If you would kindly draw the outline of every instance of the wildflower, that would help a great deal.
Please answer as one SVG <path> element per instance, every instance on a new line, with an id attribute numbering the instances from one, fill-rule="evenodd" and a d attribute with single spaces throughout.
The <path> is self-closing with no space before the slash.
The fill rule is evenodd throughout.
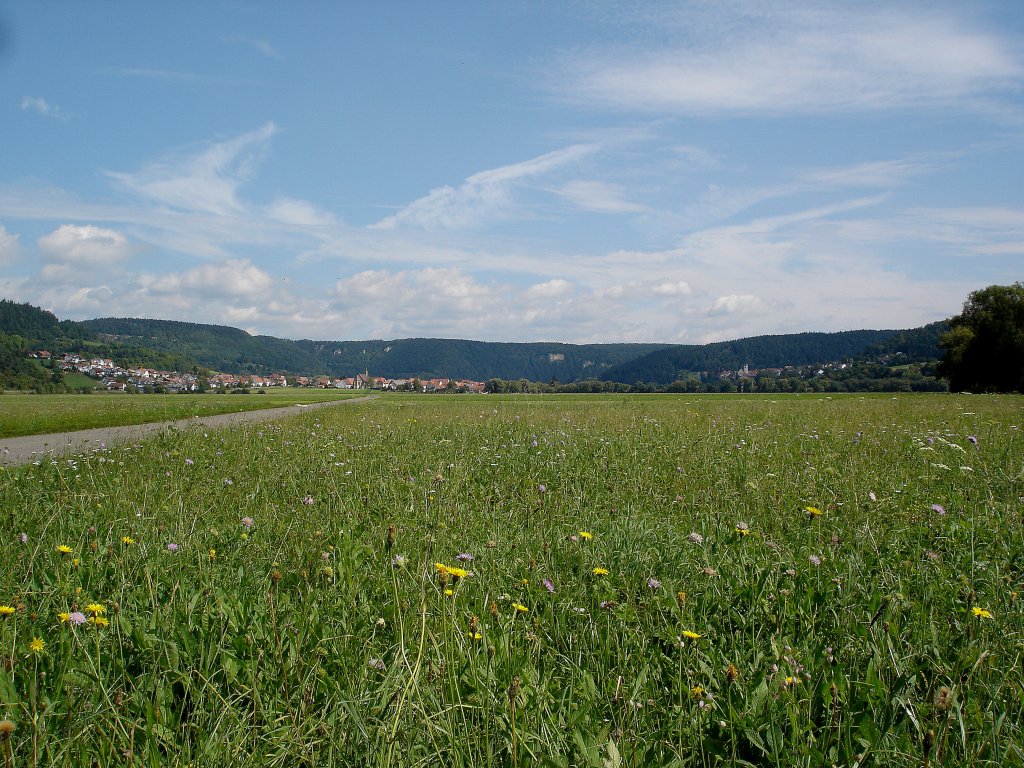
<path id="1" fill-rule="evenodd" d="M 72 548 L 66 545 L 62 544 L 56 547 L 56 551 L 61 554 L 68 555 L 73 552 Z"/>
<path id="2" fill-rule="evenodd" d="M 976 446 L 978 445 L 978 440 L 977 436 L 971 435 L 967 437 L 967 440 L 971 443 Z"/>
<path id="3" fill-rule="evenodd" d="M 6 617 L 14 614 L 16 609 L 14 607 L 6 605 L 0 605 L 0 617 Z"/>
<path id="4" fill-rule="evenodd" d="M 750 532 L 749 526 L 746 522 L 738 522 L 735 528 L 736 533 L 743 537 L 747 536 Z"/>
<path id="5" fill-rule="evenodd" d="M 101 604 L 95 603 L 91 603 L 86 606 L 86 611 L 94 616 L 99 615 L 105 614 L 107 611 L 106 607 Z"/>
<path id="6" fill-rule="evenodd" d="M 699 533 L 695 532 L 691 532 L 688 536 L 688 540 L 693 543 L 698 545 L 704 543 L 704 537 Z"/>
<path id="7" fill-rule="evenodd" d="M 392 563 L 393 567 L 400 567 L 404 566 L 407 562 L 407 557 L 401 554 L 397 554 L 392 558 Z"/>
<path id="8" fill-rule="evenodd" d="M 593 533 L 586 531 L 579 531 L 579 537 L 584 540 L 591 540 L 593 537 Z"/>
<path id="9" fill-rule="evenodd" d="M 807 515 L 812 518 L 822 515 L 823 513 L 821 509 L 811 506 L 807 506 L 804 510 Z"/>
<path id="10" fill-rule="evenodd" d="M 378 671 L 385 671 L 386 666 L 383 660 L 379 658 L 370 658 L 367 663 L 368 667 Z"/>
<path id="11" fill-rule="evenodd" d="M 241 525 L 247 529 L 251 529 L 254 525 L 255 522 L 253 518 L 248 516 L 242 518 Z"/>
<path id="12" fill-rule="evenodd" d="M 613 608 L 615 605 L 615 601 L 609 600 L 604 600 L 599 603 L 599 607 L 607 610 Z"/>
<path id="13" fill-rule="evenodd" d="M 986 609 L 981 608 L 977 606 L 972 607 L 972 612 L 975 617 L 986 619 L 992 619 L 993 617 L 991 613 Z"/>
<path id="14" fill-rule="evenodd" d="M 61 623 L 69 623 L 70 619 L 70 612 L 58 612 L 58 618 Z"/>
<path id="15" fill-rule="evenodd" d="M 449 597 L 454 596 L 454 592 L 452 589 L 448 588 L 444 590 L 444 595 Z"/>
<path id="16" fill-rule="evenodd" d="M 704 690 L 700 685 L 691 688 L 691 692 L 695 697 L 700 698 L 703 696 Z"/>
<path id="17" fill-rule="evenodd" d="M 173 542 L 169 542 L 166 546 L 168 552 L 172 553 L 176 553 L 179 549 L 179 545 Z"/>
<path id="18" fill-rule="evenodd" d="M 301 501 L 305 505 L 310 506 L 314 504 L 314 500 L 312 496 L 308 495 Z"/>
<path id="19" fill-rule="evenodd" d="M 687 599 L 687 595 L 685 591 L 677 591 L 677 599 L 680 604 L 685 603 Z"/>
<path id="20" fill-rule="evenodd" d="M 473 631 L 467 633 L 467 635 L 470 639 L 477 640 L 482 640 L 483 636 L 480 632 L 471 632 Z"/>
<path id="21" fill-rule="evenodd" d="M 42 653 L 45 648 L 45 642 L 39 637 L 34 637 L 29 644 L 29 649 L 32 653 L 37 654 Z"/>
<path id="22" fill-rule="evenodd" d="M 546 492 L 547 489 L 545 484 L 539 484 L 538 487 L 538 492 L 542 494 Z"/>
<path id="23" fill-rule="evenodd" d="M 16 731 L 16 727 L 15 723 L 8 719 L 0 720 L 0 737 L 7 739 Z"/>
<path id="24" fill-rule="evenodd" d="M 877 497 L 875 493 L 872 491 L 868 494 L 870 501 L 875 502 L 877 501 Z"/>
<path id="25" fill-rule="evenodd" d="M 934 706 L 937 711 L 946 711 L 951 707 L 953 699 L 953 694 L 951 689 L 946 686 L 941 686 L 936 692 L 934 699 Z"/>
<path id="26" fill-rule="evenodd" d="M 553 582 L 546 578 L 542 579 L 542 583 L 546 590 L 551 593 L 555 593 L 555 588 Z"/>
<path id="27" fill-rule="evenodd" d="M 702 570 L 703 574 L 709 577 L 718 577 L 718 572 L 713 568 L 709 566 Z"/>
<path id="28" fill-rule="evenodd" d="M 520 612 L 527 612 L 528 608 L 524 605 L 516 602 L 512 602 L 512 607 L 515 611 Z"/>
<path id="29" fill-rule="evenodd" d="M 608 570 L 602 567 L 596 567 L 592 569 L 592 574 L 599 576 L 604 576 L 609 574 Z"/>
<path id="30" fill-rule="evenodd" d="M 652 589 L 659 589 L 661 586 L 661 582 L 657 579 L 653 577 L 649 577 L 646 582 L 648 587 Z"/>
<path id="31" fill-rule="evenodd" d="M 463 562 L 469 562 L 474 560 L 474 556 L 469 553 L 461 553 L 456 556 L 456 560 Z"/>
<path id="32" fill-rule="evenodd" d="M 19 536 L 19 539 L 22 544 L 27 544 L 28 542 L 28 537 L 27 533 L 22 532 Z"/>
<path id="33" fill-rule="evenodd" d="M 816 555 L 810 555 L 808 559 L 811 564 L 817 567 L 821 565 L 821 558 Z"/>
<path id="34" fill-rule="evenodd" d="M 88 619 L 89 622 L 94 624 L 97 628 L 105 628 L 109 626 L 109 622 L 105 617 L 101 616 L 94 616 Z"/>
<path id="35" fill-rule="evenodd" d="M 184 462 L 186 466 L 191 466 L 194 464 L 194 460 L 190 458 L 185 458 Z"/>
<path id="36" fill-rule="evenodd" d="M 216 557 L 217 553 L 215 548 L 211 548 L 209 551 L 209 558 L 211 561 L 216 559 Z"/>
<path id="37" fill-rule="evenodd" d="M 739 675 L 737 667 L 732 663 L 730 663 L 727 668 L 726 673 L 726 677 L 729 682 L 734 682 L 738 679 Z"/>
<path id="38" fill-rule="evenodd" d="M 129 536 L 124 536 L 121 538 L 121 542 L 126 545 L 131 545 L 135 543 L 135 540 Z"/>
<path id="39" fill-rule="evenodd" d="M 932 510 L 940 515 L 948 514 L 946 508 L 940 504 L 936 503 L 931 505 Z"/>
<path id="40" fill-rule="evenodd" d="M 79 626 L 87 622 L 85 614 L 79 611 L 69 613 L 68 616 L 67 621 L 69 625 L 75 626 Z"/>
<path id="41" fill-rule="evenodd" d="M 683 637 L 690 640 L 694 640 L 701 639 L 702 635 L 692 631 L 688 630 L 684 630 L 682 633 Z"/>

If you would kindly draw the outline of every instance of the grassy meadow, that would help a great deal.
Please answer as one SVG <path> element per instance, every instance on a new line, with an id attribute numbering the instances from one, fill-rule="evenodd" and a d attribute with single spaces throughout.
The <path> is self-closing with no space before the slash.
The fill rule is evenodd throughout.
<path id="1" fill-rule="evenodd" d="M 366 392 L 355 393 L 332 390 L 286 388 L 266 390 L 258 394 L 145 394 L 104 393 L 84 395 L 37 395 L 29 393 L 0 393 L 0 438 L 12 437 L 155 422 L 287 406 L 297 403 L 311 403 L 357 396 Z"/>
<path id="2" fill-rule="evenodd" d="M 396 396 L 220 431 L 188 430 L 137 444 L 0 472 L 0 760 L 4 766 L 791 766 L 1000 766 L 1024 764 L 1024 576 L 1024 398 L 971 396 L 681 396 Z"/>

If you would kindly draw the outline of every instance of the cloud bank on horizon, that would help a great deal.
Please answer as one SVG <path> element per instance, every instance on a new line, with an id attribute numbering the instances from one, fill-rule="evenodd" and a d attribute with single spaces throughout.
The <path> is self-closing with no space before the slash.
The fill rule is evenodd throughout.
<path id="1" fill-rule="evenodd" d="M 0 8 L 0 94 L 8 152 L 0 169 L 0 296 L 41 305 L 63 318 L 134 316 L 221 323 L 282 337 L 340 339 L 432 336 L 500 340 L 704 342 L 770 333 L 916 326 L 955 314 L 971 289 L 1021 279 L 1024 272 L 1024 108 L 1024 7 L 997 2 L 775 3 L 735 0 L 712 4 L 685 1 L 625 8 L 617 4 L 318 5 L 230 4 L 64 6 L 58 17 L 31 3 Z"/>

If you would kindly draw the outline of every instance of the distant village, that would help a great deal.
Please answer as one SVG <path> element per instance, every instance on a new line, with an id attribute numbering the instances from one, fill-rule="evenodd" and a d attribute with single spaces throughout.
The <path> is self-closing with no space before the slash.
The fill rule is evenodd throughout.
<path id="1" fill-rule="evenodd" d="M 87 358 L 68 352 L 54 361 L 50 351 L 40 350 L 29 353 L 29 357 L 52 362 L 54 366 L 65 372 L 77 372 L 97 380 L 97 387 L 112 391 L 150 391 L 181 392 L 226 391 L 245 389 L 260 391 L 271 388 L 296 387 L 351 390 L 374 390 L 430 392 L 447 391 L 481 393 L 485 391 L 485 383 L 466 379 L 434 378 L 430 379 L 373 377 L 366 372 L 345 378 L 294 376 L 276 373 L 265 376 L 224 374 L 199 375 L 174 371 L 163 371 L 140 367 L 123 368 L 107 358 Z"/>

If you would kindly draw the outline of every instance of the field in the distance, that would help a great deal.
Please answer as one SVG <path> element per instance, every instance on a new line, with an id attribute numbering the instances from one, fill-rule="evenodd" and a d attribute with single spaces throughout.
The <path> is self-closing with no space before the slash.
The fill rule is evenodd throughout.
<path id="1" fill-rule="evenodd" d="M 124 394 L 103 393 L 84 395 L 38 395 L 26 393 L 0 394 L 0 438 L 146 423 L 288 406 L 297 403 L 312 403 L 363 395 L 367 392 L 346 392 L 335 390 L 283 388 L 248 394 Z"/>
<path id="2" fill-rule="evenodd" d="M 189 430 L 132 446 L 0 472 L 0 716 L 16 728 L 0 746 L 12 765 L 391 766 L 1021 765 L 1024 761 L 1022 569 L 1024 565 L 1022 397 L 898 397 L 394 397 L 222 431 Z"/>

